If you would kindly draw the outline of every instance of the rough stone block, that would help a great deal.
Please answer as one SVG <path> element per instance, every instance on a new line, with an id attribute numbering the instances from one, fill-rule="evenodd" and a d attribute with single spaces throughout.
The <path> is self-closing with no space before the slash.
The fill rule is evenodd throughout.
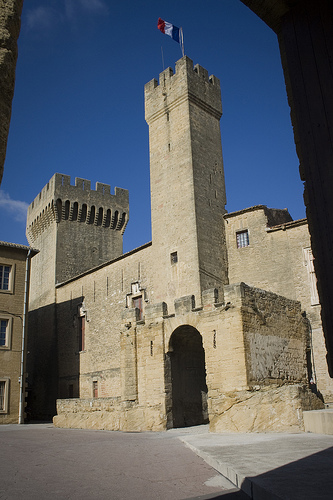
<path id="1" fill-rule="evenodd" d="M 175 314 L 177 315 L 181 315 L 187 313 L 191 311 L 195 308 L 195 299 L 194 295 L 190 295 L 176 299 L 174 303 L 175 305 Z"/>

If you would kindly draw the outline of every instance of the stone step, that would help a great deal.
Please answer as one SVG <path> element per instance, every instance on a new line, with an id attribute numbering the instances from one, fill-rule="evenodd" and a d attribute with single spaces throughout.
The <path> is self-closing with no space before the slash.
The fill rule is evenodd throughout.
<path id="1" fill-rule="evenodd" d="M 305 432 L 308 432 L 320 434 L 326 434 L 333 435 L 333 407 L 329 407 L 322 410 L 305 411 L 303 413 Z"/>

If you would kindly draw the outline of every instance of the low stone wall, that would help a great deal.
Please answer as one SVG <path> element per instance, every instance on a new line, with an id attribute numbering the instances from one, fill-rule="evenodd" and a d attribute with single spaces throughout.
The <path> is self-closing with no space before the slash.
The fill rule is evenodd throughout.
<path id="1" fill-rule="evenodd" d="M 67 428 L 72 428 L 125 431 L 137 432 L 144 431 L 161 431 L 166 429 L 166 419 L 164 413 L 161 408 L 157 405 L 153 407 L 143 407 L 134 402 L 121 402 L 119 398 L 95 398 L 93 399 L 65 399 L 57 400 L 57 415 L 53 418 L 53 422 L 56 427 Z"/>
<path id="2" fill-rule="evenodd" d="M 321 409 L 325 404 L 303 384 L 290 385 L 262 387 L 246 391 L 229 392 L 213 399 L 209 399 L 210 432 L 304 432 L 303 411 Z M 165 413 L 159 405 L 151 407 L 143 407 L 134 402 L 121 402 L 119 398 L 98 398 L 94 399 L 62 399 L 57 401 L 57 414 L 53 420 L 55 427 L 126 431 L 130 432 L 151 431 L 162 431 L 167 429 Z"/>
<path id="3" fill-rule="evenodd" d="M 250 390 L 225 393 L 209 402 L 210 410 L 210 432 L 297 432 L 304 431 L 303 411 L 321 409 L 324 405 L 321 400 L 304 385 L 298 384 L 286 385 L 280 386 L 272 386 L 260 387 Z"/>

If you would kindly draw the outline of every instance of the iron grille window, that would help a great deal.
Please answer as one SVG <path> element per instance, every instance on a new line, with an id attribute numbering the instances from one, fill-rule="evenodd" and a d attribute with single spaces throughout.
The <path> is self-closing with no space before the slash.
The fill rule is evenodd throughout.
<path id="1" fill-rule="evenodd" d="M 9 290 L 10 278 L 11 266 L 0 265 L 0 289 L 5 290 Z"/>
<path id="2" fill-rule="evenodd" d="M 249 237 L 248 230 L 244 230 L 236 233 L 237 248 L 241 248 L 249 246 Z"/>

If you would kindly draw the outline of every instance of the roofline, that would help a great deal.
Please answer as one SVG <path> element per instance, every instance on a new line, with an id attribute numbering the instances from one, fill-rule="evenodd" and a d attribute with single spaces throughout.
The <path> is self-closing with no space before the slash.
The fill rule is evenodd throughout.
<path id="1" fill-rule="evenodd" d="M 120 256 L 110 261 L 107 261 L 82 273 L 75 276 L 65 281 L 60 283 L 56 283 L 55 288 L 59 288 L 67 284 L 90 274 L 91 273 L 96 271 L 121 260 L 142 250 L 152 245 L 152 241 L 148 242 L 143 245 L 123 254 Z"/>
<path id="2" fill-rule="evenodd" d="M 32 255 L 33 256 L 40 252 L 39 251 L 39 250 L 29 246 L 20 244 L 12 243 L 8 242 L 0 241 L 0 246 L 10 248 L 14 248 L 19 250 L 23 250 L 27 252 L 31 251 L 30 252 Z"/>
<path id="3" fill-rule="evenodd" d="M 230 212 L 225 213 L 223 216 L 226 220 L 229 217 L 233 217 L 241 214 L 257 210 L 263 210 L 266 214 L 268 210 L 278 210 L 282 211 L 283 210 L 288 211 L 287 207 L 283 209 L 269 208 L 265 205 L 256 205 L 254 206 L 242 209 L 238 211 Z"/>
<path id="4" fill-rule="evenodd" d="M 271 232 L 279 230 L 285 230 L 290 228 L 299 226 L 307 224 L 307 218 L 302 218 L 304 219 L 299 219 L 297 220 L 284 223 L 274 226 L 265 228 L 266 232 Z"/>

